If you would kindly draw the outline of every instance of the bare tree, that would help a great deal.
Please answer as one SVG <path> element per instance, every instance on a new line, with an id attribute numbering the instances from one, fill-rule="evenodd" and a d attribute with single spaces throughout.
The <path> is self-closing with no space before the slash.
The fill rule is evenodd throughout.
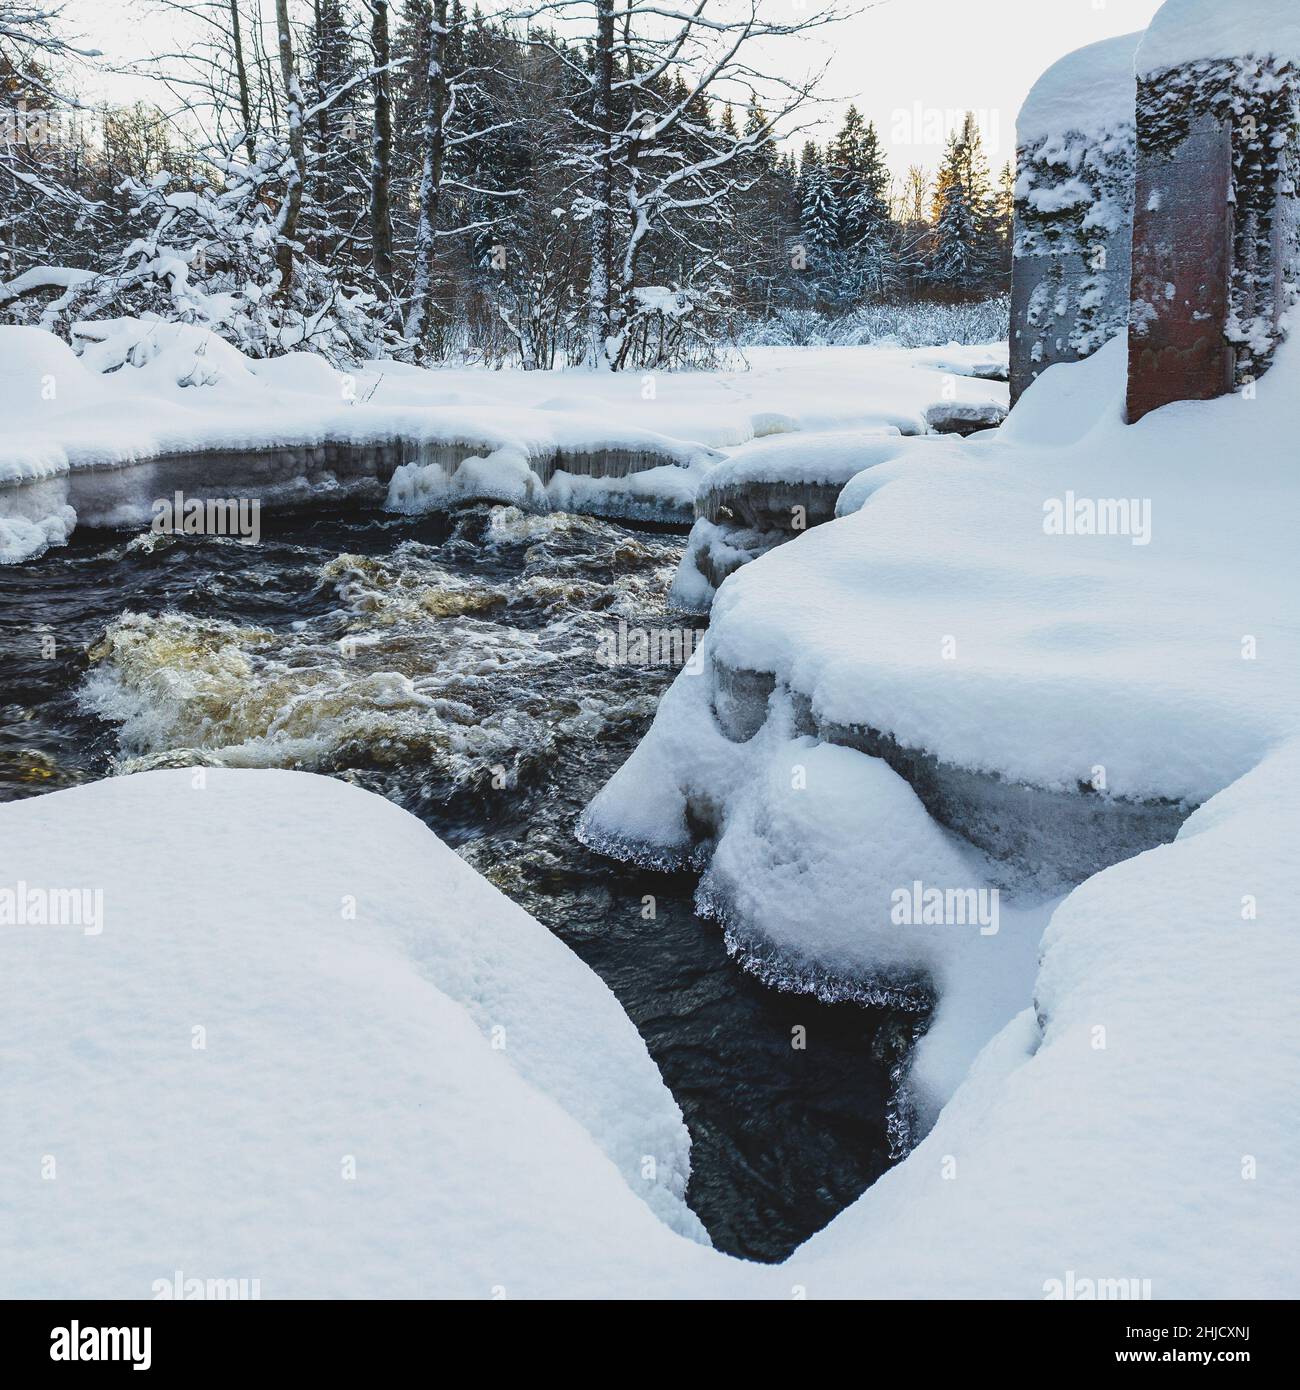
<path id="1" fill-rule="evenodd" d="M 422 141 L 422 165 L 418 196 L 418 212 L 410 306 L 406 323 L 406 335 L 414 344 L 423 342 L 432 316 L 435 267 L 435 249 L 446 146 L 446 122 L 448 91 L 445 58 L 449 30 L 447 24 L 447 0 L 434 0 L 430 21 L 425 33 L 427 48 L 424 65 L 426 85 Z"/>
<path id="2" fill-rule="evenodd" d="M 392 109 L 390 83 L 391 49 L 389 26 L 389 8 L 387 0 L 366 0 L 371 16 L 373 118 L 370 204 L 372 268 L 376 281 L 389 288 L 393 280 L 393 248 L 391 210 L 392 152 Z"/>
<path id="3" fill-rule="evenodd" d="M 254 127 L 251 94 L 247 66 L 244 55 L 241 20 L 237 0 L 229 0 L 230 33 L 241 114 L 244 130 L 244 144 L 250 163 L 254 157 Z"/>
<path id="4" fill-rule="evenodd" d="M 285 188 L 276 226 L 278 240 L 277 261 L 280 271 L 279 295 L 286 296 L 293 282 L 295 243 L 306 169 L 304 130 L 304 102 L 295 63 L 287 0 L 276 0 L 275 6 L 280 70 L 285 99 L 288 134 L 289 162 L 284 168 Z"/>
<path id="5" fill-rule="evenodd" d="M 580 75 L 587 91 L 585 137 L 577 143 L 573 159 L 587 173 L 589 185 L 584 211 L 589 223 L 591 252 L 587 293 L 587 362 L 594 368 L 620 368 L 637 355 L 638 320 L 658 316 L 660 330 L 681 336 L 700 296 L 679 285 L 675 298 L 642 282 L 641 265 L 650 241 L 671 237 L 689 258 L 697 289 L 720 264 L 717 253 L 697 231 L 745 182 L 745 158 L 773 141 L 777 126 L 811 99 L 817 73 L 796 79 L 762 72 L 750 58 L 756 47 L 774 40 L 802 36 L 844 18 L 835 6 L 787 20 L 762 18 L 760 0 L 627 0 L 619 12 L 615 0 L 548 0 L 525 13 L 529 22 L 549 18 L 568 23 L 590 22 L 590 61 Z M 742 131 L 719 127 L 709 117 L 710 102 L 741 101 L 765 112 L 764 121 Z M 551 38 L 541 35 L 532 41 L 555 46 Z"/>

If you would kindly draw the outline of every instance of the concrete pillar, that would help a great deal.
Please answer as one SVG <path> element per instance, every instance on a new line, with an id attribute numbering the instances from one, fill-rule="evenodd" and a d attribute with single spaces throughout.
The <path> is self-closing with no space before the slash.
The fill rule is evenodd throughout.
<path id="1" fill-rule="evenodd" d="M 1133 34 L 1091 45 L 1066 56 L 1046 71 L 1032 89 L 1017 121 L 1017 170 L 1010 348 L 1011 399 L 1013 404 L 1039 374 L 1054 363 L 1079 361 L 1127 327 L 1136 132 L 1133 63 L 1141 34 Z"/>
<path id="2" fill-rule="evenodd" d="M 1244 0 L 1231 12 L 1240 22 L 1241 57 L 1223 57 L 1225 37 L 1196 24 L 1201 0 L 1169 0 L 1154 20 L 1137 58 L 1137 155 L 1129 341 L 1128 418 L 1131 423 L 1171 401 L 1211 399 L 1248 386 L 1267 370 L 1282 334 L 1281 319 L 1292 297 L 1289 286 L 1300 263 L 1296 216 L 1297 112 L 1300 70 L 1292 59 L 1271 54 L 1266 47 L 1277 35 L 1267 26 L 1252 28 L 1251 18 L 1266 15 L 1273 0 Z"/>

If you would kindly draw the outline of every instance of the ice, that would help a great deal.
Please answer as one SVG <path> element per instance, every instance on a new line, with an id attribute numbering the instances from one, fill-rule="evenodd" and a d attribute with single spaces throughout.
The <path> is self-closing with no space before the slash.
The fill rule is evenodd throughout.
<path id="1" fill-rule="evenodd" d="M 50 547 L 65 544 L 76 525 L 76 512 L 65 504 L 57 504 L 50 510 L 38 509 L 38 515 L 33 518 L 17 514 L 0 518 L 0 564 L 12 564 L 37 557 Z"/>

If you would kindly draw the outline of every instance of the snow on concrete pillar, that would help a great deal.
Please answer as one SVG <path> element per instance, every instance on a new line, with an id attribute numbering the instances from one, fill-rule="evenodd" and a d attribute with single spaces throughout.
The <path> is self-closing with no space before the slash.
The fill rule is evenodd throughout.
<path id="1" fill-rule="evenodd" d="M 1018 117 L 1010 359 L 1011 402 L 1050 364 L 1084 359 L 1127 326 L 1135 146 L 1134 57 L 1141 33 L 1096 43 L 1066 56 L 1046 71 L 1032 89 Z"/>
<path id="2" fill-rule="evenodd" d="M 1282 316 L 1294 300 L 1300 250 L 1296 189 L 1298 112 L 1300 88 L 1300 0 L 1166 0 L 1143 39 L 1136 58 L 1138 138 L 1129 348 L 1128 418 L 1131 422 L 1173 401 L 1210 399 L 1249 385 L 1268 368 L 1283 331 Z"/>

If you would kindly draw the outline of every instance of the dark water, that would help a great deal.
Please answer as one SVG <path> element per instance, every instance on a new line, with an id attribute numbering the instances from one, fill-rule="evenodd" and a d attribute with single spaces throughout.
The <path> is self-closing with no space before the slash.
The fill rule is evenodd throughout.
<path id="1" fill-rule="evenodd" d="M 191 763 L 298 767 L 348 778 L 409 808 L 571 947 L 609 984 L 638 1028 L 683 1110 L 694 1141 L 690 1201 L 721 1249 L 758 1259 L 778 1260 L 850 1202 L 889 1166 L 892 1081 L 911 1041 L 917 1017 L 770 991 L 728 959 L 719 932 L 692 913 L 693 880 L 614 865 L 589 853 L 571 834 L 577 814 L 636 744 L 673 672 L 665 667 L 609 666 L 595 659 L 600 640 L 619 628 L 699 626 L 663 607 L 683 538 L 646 528 L 573 517 L 526 518 L 510 509 L 481 507 L 411 522 L 365 514 L 282 516 L 253 548 L 226 539 L 77 534 L 72 545 L 22 567 L 0 568 L 0 799 L 13 799 L 140 768 Z"/>

